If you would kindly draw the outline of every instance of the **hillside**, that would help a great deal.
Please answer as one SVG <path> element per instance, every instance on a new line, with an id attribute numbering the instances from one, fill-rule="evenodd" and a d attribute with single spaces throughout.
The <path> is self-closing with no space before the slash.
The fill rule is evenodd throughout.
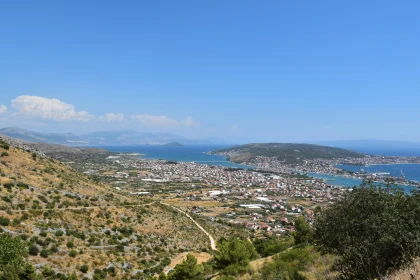
<path id="1" fill-rule="evenodd" d="M 132 145 L 143 145 L 147 144 L 160 145 L 173 142 L 179 142 L 183 144 L 213 143 L 213 141 L 209 139 L 189 139 L 182 136 L 170 133 L 156 133 L 132 131 L 98 131 L 80 135 L 76 135 L 72 133 L 43 133 L 27 130 L 17 127 L 8 127 L 0 129 L 0 134 L 26 141 L 43 143 L 69 145 L 70 146 L 113 146 L 117 145 L 121 146 Z"/>
<path id="2" fill-rule="evenodd" d="M 16 127 L 8 127 L 0 129 L 0 134 L 15 138 L 22 140 L 33 142 L 51 143 L 70 144 L 78 144 L 81 145 L 87 143 L 79 137 L 71 133 L 41 133 L 27 130 Z"/>
<path id="3" fill-rule="evenodd" d="M 209 239 L 187 217 L 165 206 L 147 199 L 136 198 L 117 191 L 105 184 L 98 184 L 88 177 L 75 171 L 66 165 L 43 154 L 19 148 L 11 145 L 8 139 L 0 139 L 0 231 L 21 237 L 28 245 L 30 254 L 28 259 L 38 271 L 46 275 L 60 273 L 68 275 L 74 273 L 81 279 L 87 276 L 91 279 L 94 274 L 104 274 L 111 278 L 135 275 L 147 277 L 162 271 L 180 251 L 203 250 L 209 247 Z"/>
<path id="4" fill-rule="evenodd" d="M 57 144 L 35 142 L 27 141 L 13 138 L 0 134 L 1 138 L 7 141 L 13 146 L 17 147 L 21 149 L 42 154 L 64 162 L 69 161 L 73 161 L 77 160 L 81 161 L 98 157 L 105 157 L 113 154 L 109 151 L 104 149 L 96 148 L 86 148 L 70 147 L 65 145 Z"/>
<path id="5" fill-rule="evenodd" d="M 258 157 L 273 157 L 285 162 L 285 164 L 293 164 L 301 162 L 304 160 L 321 159 L 354 158 L 359 158 L 364 156 L 363 154 L 356 152 L 339 148 L 308 144 L 277 143 L 253 143 L 225 149 L 214 151 L 211 153 L 213 154 L 226 156 L 228 160 L 238 163 L 251 162 Z"/>

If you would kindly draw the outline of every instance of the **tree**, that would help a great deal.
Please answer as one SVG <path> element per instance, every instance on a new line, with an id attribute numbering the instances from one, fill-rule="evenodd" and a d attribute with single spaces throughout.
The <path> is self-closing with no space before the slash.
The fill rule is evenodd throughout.
<path id="1" fill-rule="evenodd" d="M 18 237 L 13 237 L 8 234 L 0 234 L 0 279 L 11 279 L 9 280 L 19 279 L 19 275 L 24 274 L 27 265 L 24 257 L 27 253 L 26 247 L 23 241 Z"/>
<path id="2" fill-rule="evenodd" d="M 29 254 L 33 256 L 37 256 L 39 253 L 39 249 L 36 244 L 31 244 L 29 247 Z"/>
<path id="3" fill-rule="evenodd" d="M 197 264 L 197 260 L 193 255 L 189 254 L 188 254 L 186 259 L 180 264 L 177 265 L 174 270 L 173 270 L 169 273 L 168 278 L 170 280 L 199 280 L 204 279 L 203 271 L 203 267 L 202 266 Z"/>
<path id="4" fill-rule="evenodd" d="M 161 273 L 158 278 L 158 280 L 168 280 L 168 278 L 164 272 L 161 272 Z"/>
<path id="5" fill-rule="evenodd" d="M 312 240 L 313 232 L 311 226 L 307 223 L 303 217 L 299 217 L 295 222 L 295 227 L 296 231 L 293 234 L 295 240 L 295 244 L 307 244 Z"/>
<path id="6" fill-rule="evenodd" d="M 289 238 L 288 239 L 276 237 L 277 236 L 270 236 L 272 237 L 267 237 L 263 239 L 254 239 L 253 243 L 257 252 L 263 257 L 271 256 L 272 255 L 276 254 L 285 250 L 289 247 L 293 245 L 293 239 Z"/>
<path id="7" fill-rule="evenodd" d="M 255 249 L 252 243 L 247 240 L 241 240 L 238 238 L 234 238 L 230 240 L 221 240 L 218 246 L 219 250 L 215 257 L 216 265 L 219 269 L 223 269 L 225 274 L 232 275 L 236 275 L 245 272 L 250 261 L 257 258 L 258 254 Z"/>
<path id="8" fill-rule="evenodd" d="M 409 262 L 414 258 L 420 256 L 420 224 L 418 220 L 420 216 L 420 194 L 406 195 L 400 190 L 388 185 L 377 187 L 370 183 L 365 183 L 359 188 L 355 188 L 352 192 L 348 192 L 342 199 L 318 214 L 315 224 L 314 236 L 316 243 L 321 250 L 341 256 L 340 270 L 345 278 L 352 279 L 370 279 L 377 278 Z"/>

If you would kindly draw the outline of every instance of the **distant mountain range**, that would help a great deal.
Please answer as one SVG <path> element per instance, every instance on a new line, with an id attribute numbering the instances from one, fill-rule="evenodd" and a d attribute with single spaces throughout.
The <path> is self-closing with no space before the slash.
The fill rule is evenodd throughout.
<path id="1" fill-rule="evenodd" d="M 94 146 L 135 145 L 160 145 L 177 142 L 184 145 L 193 144 L 210 144 L 215 143 L 213 139 L 203 139 L 201 140 L 189 139 L 185 137 L 170 133 L 153 133 L 130 131 L 99 131 L 81 135 L 77 135 L 72 133 L 43 133 L 31 131 L 15 127 L 9 127 L 0 129 L 0 134 L 27 141 L 45 143 L 61 144 L 71 146 Z"/>

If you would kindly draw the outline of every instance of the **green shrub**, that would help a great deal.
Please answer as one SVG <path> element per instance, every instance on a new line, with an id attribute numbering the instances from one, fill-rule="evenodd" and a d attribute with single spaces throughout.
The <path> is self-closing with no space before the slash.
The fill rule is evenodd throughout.
<path id="1" fill-rule="evenodd" d="M 273 262 L 269 262 L 263 265 L 260 271 L 262 277 L 261 278 L 265 280 L 305 280 L 305 277 L 301 276 L 300 271 L 304 270 L 306 265 L 313 261 L 311 258 L 312 254 L 311 249 L 307 248 L 297 248 L 275 256 Z"/>
<path id="2" fill-rule="evenodd" d="M 87 273 L 89 269 L 87 265 L 83 265 L 78 269 L 83 273 Z"/>
<path id="3" fill-rule="evenodd" d="M 197 264 L 197 260 L 193 255 L 189 254 L 188 254 L 186 259 L 180 264 L 179 264 L 169 273 L 168 278 L 170 280 L 198 280 L 205 279 L 204 276 L 204 271 L 202 266 Z"/>
<path id="4" fill-rule="evenodd" d="M 16 185 L 13 183 L 6 183 L 2 185 L 7 189 L 11 189 Z"/>
<path id="5" fill-rule="evenodd" d="M 28 249 L 29 254 L 33 256 L 37 256 L 39 253 L 39 248 L 35 245 L 37 244 L 31 244 Z"/>
<path id="6" fill-rule="evenodd" d="M 3 217 L 0 216 L 0 225 L 3 226 L 9 226 L 10 222 L 11 221 L 7 218 Z"/>
<path id="7" fill-rule="evenodd" d="M 247 267 L 250 261 L 255 259 L 259 256 L 252 243 L 247 240 L 241 240 L 238 238 L 233 238 L 229 240 L 221 240 L 218 245 L 219 249 L 215 257 L 216 265 L 219 269 L 224 269 L 223 274 L 232 275 L 242 274 L 247 271 Z"/>
<path id="8" fill-rule="evenodd" d="M 73 258 L 77 256 L 78 254 L 79 253 L 75 250 L 71 250 L 69 253 L 69 256 Z"/>
<path id="9" fill-rule="evenodd" d="M 399 268 L 407 263 L 411 262 L 413 258 L 420 256 L 420 225 L 419 221 L 420 213 L 420 194 L 405 195 L 401 190 L 394 188 L 389 185 L 377 187 L 372 184 L 365 183 L 361 188 L 356 188 L 346 194 L 343 199 L 335 203 L 317 215 L 315 226 L 315 241 L 321 250 L 341 256 L 340 269 L 343 277 L 358 279 L 370 279 L 379 278 L 391 271 Z"/>
<path id="10" fill-rule="evenodd" d="M 49 254 L 50 256 L 50 251 L 45 249 L 44 249 L 40 251 L 40 256 L 44 258 L 48 258 Z"/>
<path id="11" fill-rule="evenodd" d="M 290 238 L 288 239 L 281 238 L 273 236 L 274 237 L 268 237 L 264 239 L 256 239 L 253 243 L 257 252 L 263 257 L 271 256 L 285 250 L 293 245 L 293 239 Z"/>

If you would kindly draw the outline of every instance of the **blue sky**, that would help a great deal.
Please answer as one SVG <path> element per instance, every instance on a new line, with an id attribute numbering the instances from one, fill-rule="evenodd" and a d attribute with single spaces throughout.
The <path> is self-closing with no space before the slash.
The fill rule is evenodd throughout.
<path id="1" fill-rule="evenodd" d="M 102 130 L 131 129 L 141 131 L 171 132 L 194 138 L 216 137 L 231 141 L 283 142 L 352 139 L 386 139 L 420 141 L 420 109 L 420 1 L 249 1 L 241 0 L 219 1 L 54 1 L 9 1 L 1 3 L 0 16 L 0 127 L 15 125 L 36 131 L 81 133 Z"/>

